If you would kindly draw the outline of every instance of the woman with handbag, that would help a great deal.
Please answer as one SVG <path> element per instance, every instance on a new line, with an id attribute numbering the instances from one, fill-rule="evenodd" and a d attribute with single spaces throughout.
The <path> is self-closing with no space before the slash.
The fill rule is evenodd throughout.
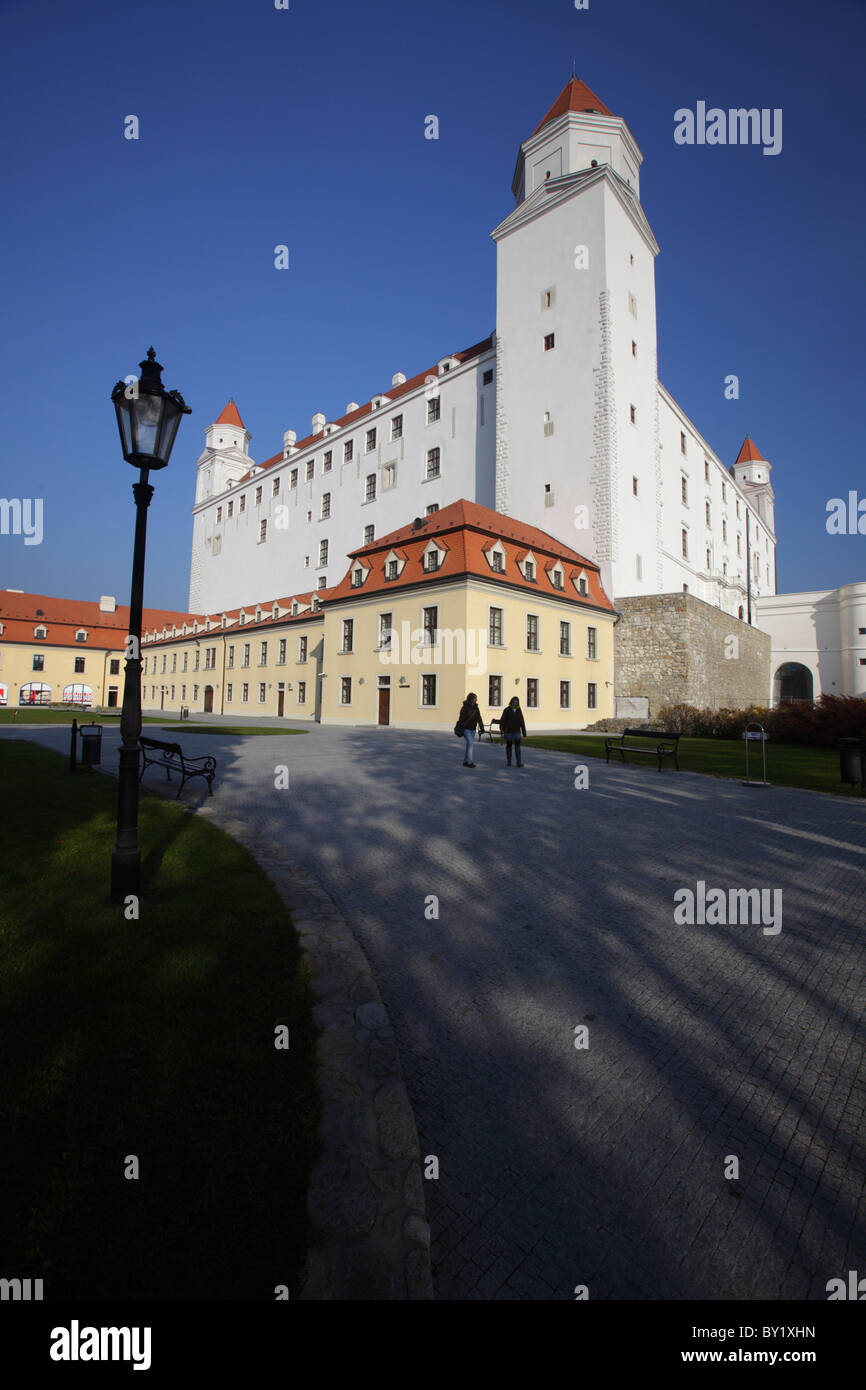
<path id="1" fill-rule="evenodd" d="M 469 692 L 461 708 L 459 717 L 455 727 L 455 734 L 465 737 L 465 754 L 463 766 L 475 768 L 476 764 L 473 759 L 475 734 L 477 729 L 483 736 L 484 727 L 478 704 L 477 695 L 473 692 Z"/>

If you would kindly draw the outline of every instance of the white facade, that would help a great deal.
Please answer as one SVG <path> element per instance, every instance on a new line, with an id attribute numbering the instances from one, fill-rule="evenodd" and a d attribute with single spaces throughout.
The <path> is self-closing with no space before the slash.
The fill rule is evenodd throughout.
<path id="1" fill-rule="evenodd" d="M 866 582 L 856 582 L 828 591 L 811 591 L 770 596 L 760 599 L 757 606 L 757 625 L 771 636 L 772 643 L 770 703 L 776 704 L 785 693 L 785 667 L 805 667 L 812 677 L 812 695 L 842 695 L 866 698 Z M 788 674 L 796 681 L 800 673 L 793 671 Z M 808 684 L 803 695 L 808 696 Z"/>
<path id="2" fill-rule="evenodd" d="M 407 381 L 398 373 L 388 391 L 363 407 L 349 401 L 345 415 L 330 424 L 315 414 L 310 435 L 300 442 L 287 430 L 282 451 L 247 478 L 249 434 L 241 427 L 211 426 L 198 466 L 189 609 L 214 612 L 266 595 L 332 586 L 343 576 L 348 552 L 375 538 L 438 506 L 466 498 L 539 527 L 599 563 L 606 592 L 612 597 L 683 590 L 745 618 L 757 598 L 775 592 L 775 546 L 770 465 L 753 449 L 742 451 L 733 476 L 658 381 L 654 259 L 659 249 L 639 202 L 640 152 L 624 121 L 614 116 L 575 79 L 519 153 L 513 186 L 517 207 L 492 233 L 497 245 L 497 326 L 493 337 Z M 428 404 L 438 395 L 438 419 Z M 438 473 L 429 462 L 438 448 Z"/>

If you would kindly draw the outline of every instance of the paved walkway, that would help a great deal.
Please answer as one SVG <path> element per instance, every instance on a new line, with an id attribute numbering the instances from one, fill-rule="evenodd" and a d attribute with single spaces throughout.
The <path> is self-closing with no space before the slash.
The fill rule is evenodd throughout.
<path id="1" fill-rule="evenodd" d="M 826 1298 L 826 1281 L 866 1267 L 866 1074 L 863 1067 L 866 954 L 866 802 L 782 789 L 745 789 L 738 783 L 645 767 L 612 767 L 589 759 L 589 789 L 574 789 L 574 757 L 527 749 L 525 770 L 505 769 L 503 749 L 483 746 L 476 771 L 461 768 L 462 746 L 452 737 L 395 730 L 314 728 L 303 737 L 206 740 L 220 761 L 213 800 L 188 787 L 184 797 L 248 844 L 281 837 L 287 857 L 312 871 L 332 895 L 367 953 L 397 1035 L 424 1154 L 438 1158 L 439 1178 L 425 1182 L 438 1298 L 572 1299 L 576 1285 L 587 1285 L 590 1298 Z M 777 936 L 759 925 L 677 925 L 673 894 L 702 880 L 710 888 L 781 888 L 784 926 Z M 65 749 L 65 730 L 13 732 Z M 274 768 L 290 767 L 290 788 L 275 790 Z M 589 1048 L 575 1048 L 575 1027 L 587 1025 Z M 729 1155 L 739 1160 L 739 1178 L 724 1177 Z M 438 899 L 438 920 L 424 910 L 432 894 Z"/>

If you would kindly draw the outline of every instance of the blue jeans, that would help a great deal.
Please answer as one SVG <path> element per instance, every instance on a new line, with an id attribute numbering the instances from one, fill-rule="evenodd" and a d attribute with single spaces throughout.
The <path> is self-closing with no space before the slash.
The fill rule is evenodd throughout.
<path id="1" fill-rule="evenodd" d="M 465 762 L 470 763 L 474 762 L 474 749 L 475 729 L 468 729 L 464 729 L 465 747 Z"/>

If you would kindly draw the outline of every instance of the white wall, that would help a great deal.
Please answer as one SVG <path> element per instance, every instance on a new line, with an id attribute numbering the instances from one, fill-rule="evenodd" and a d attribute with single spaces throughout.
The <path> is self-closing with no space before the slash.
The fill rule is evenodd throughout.
<path id="1" fill-rule="evenodd" d="M 771 635 L 772 645 L 770 700 L 773 694 L 772 682 L 779 667 L 788 662 L 798 662 L 812 671 L 815 698 L 821 694 L 857 696 L 866 699 L 866 581 L 846 585 L 836 590 L 810 591 L 764 597 L 757 603 L 757 625 Z"/>

